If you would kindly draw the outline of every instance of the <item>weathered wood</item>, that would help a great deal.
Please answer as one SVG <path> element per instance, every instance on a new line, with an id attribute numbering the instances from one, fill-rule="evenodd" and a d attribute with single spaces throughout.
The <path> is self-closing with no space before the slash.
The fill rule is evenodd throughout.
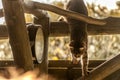
<path id="1" fill-rule="evenodd" d="M 65 79 L 69 80 L 71 80 L 67 78 L 69 78 L 73 79 L 74 77 L 74 79 L 80 77 L 81 75 L 81 67 L 78 65 L 74 65 L 70 64 L 70 61 L 68 60 L 56 60 L 58 61 L 53 60 L 49 60 L 48 69 L 48 73 L 53 76 L 58 78 L 56 79 L 59 80 L 67 80 Z M 4 69 L 4 68 L 13 67 L 15 66 L 15 64 L 13 60 L 1 60 L 0 63 L 0 71 Z M 119 80 L 120 78 L 120 68 L 119 70 L 115 72 L 108 76 L 104 79 L 102 80 Z M 104 60 L 90 60 L 89 63 L 90 63 L 89 66 L 89 70 L 93 69 L 98 66 L 104 62 L 106 61 Z M 35 60 L 34 63 L 36 66 L 38 63 L 37 64 Z"/>
<path id="2" fill-rule="evenodd" d="M 63 68 L 67 67 L 65 68 L 72 66 L 73 67 L 80 68 L 82 67 L 78 64 L 74 65 L 76 64 L 71 64 L 71 61 L 69 60 L 49 60 L 48 67 L 52 67 L 57 68 L 57 67 L 61 68 L 59 67 Z M 14 60 L 0 60 L 0 67 L 6 67 L 15 66 Z M 102 63 L 106 61 L 104 60 L 89 60 L 89 68 L 94 68 L 101 64 Z M 39 64 L 39 62 L 38 64 L 36 60 L 33 60 L 33 61 L 35 65 Z"/>
<path id="3" fill-rule="evenodd" d="M 13 53 L 14 58 L 16 66 L 21 68 L 25 69 L 25 71 L 33 69 L 32 55 L 30 47 L 29 39 L 27 33 L 25 22 L 23 8 L 21 4 L 21 1 L 19 0 L 2 0 L 4 10 L 5 14 L 5 18 L 7 25 L 8 29 L 9 37 L 10 42 Z"/>
<path id="4" fill-rule="evenodd" d="M 48 69 L 48 73 L 56 78 L 58 79 L 56 80 L 70 80 L 70 78 L 74 79 L 80 77 L 81 75 L 81 69 L 80 65 L 74 65 L 69 63 L 72 63 L 68 60 L 56 60 L 58 61 L 53 60 L 49 60 Z M 0 61 L 0 69 L 7 67 L 13 67 L 14 66 L 14 62 L 12 61 Z M 95 61 L 96 60 L 90 60 L 90 66 L 92 67 L 89 67 L 90 71 L 93 67 L 94 68 L 104 62 L 104 60 L 100 60 L 99 62 L 99 60 Z M 39 64 L 35 62 L 37 61 L 34 61 L 35 66 L 39 67 L 37 65 Z"/>
<path id="5" fill-rule="evenodd" d="M 86 80 L 102 80 L 111 74 L 115 72 L 120 69 L 120 54 L 115 57 L 109 60 L 108 60 L 99 66 L 97 67 L 92 71 L 91 71 Z M 80 80 L 82 79 L 77 79 Z"/>
<path id="6" fill-rule="evenodd" d="M 101 35 L 109 34 L 107 35 L 112 34 L 120 34 L 120 25 L 119 21 L 120 23 L 120 18 L 110 17 L 105 19 L 104 19 L 107 23 L 107 24 L 102 26 L 89 24 L 88 24 L 87 28 L 88 26 L 88 34 L 91 35 L 100 35 L 103 34 Z M 68 36 L 70 33 L 68 23 L 64 22 L 51 22 L 50 27 L 50 35 L 51 37 L 62 36 Z"/>
<path id="7" fill-rule="evenodd" d="M 120 78 L 120 69 L 110 75 L 108 76 L 104 79 L 102 80 L 119 80 Z"/>
<path id="8" fill-rule="evenodd" d="M 71 11 L 68 11 L 57 7 L 49 4 L 41 3 L 33 1 L 30 1 L 24 4 L 24 5 L 30 9 L 30 8 L 33 9 L 41 9 L 51 11 L 60 15 L 61 15 L 72 18 L 86 22 L 91 24 L 102 25 L 106 24 L 106 22 L 102 20 L 91 18 L 93 17 L 90 17 L 83 15 L 82 14 Z"/>
<path id="9" fill-rule="evenodd" d="M 106 25 L 102 26 L 95 25 L 89 24 L 88 25 L 88 34 L 91 35 L 104 35 L 108 34 L 106 35 L 120 34 L 120 26 L 119 21 L 120 23 L 120 18 L 110 17 L 105 19 L 104 20 L 108 23 Z M 68 36 L 70 33 L 68 23 L 64 22 L 51 22 L 50 25 L 49 32 L 50 30 L 49 35 L 51 37 L 55 37 L 60 36 L 58 37 L 63 36 Z M 6 25 L 0 25 L 0 39 L 4 39 L 8 38 L 8 33 L 7 30 L 8 32 Z"/>
<path id="10" fill-rule="evenodd" d="M 49 63 L 49 67 L 74 67 L 81 68 L 81 65 L 77 64 L 72 64 L 70 60 L 57 60 L 59 61 L 55 60 L 50 60 Z M 89 68 L 94 68 L 104 62 L 106 61 L 104 60 L 90 60 L 89 63 Z"/>

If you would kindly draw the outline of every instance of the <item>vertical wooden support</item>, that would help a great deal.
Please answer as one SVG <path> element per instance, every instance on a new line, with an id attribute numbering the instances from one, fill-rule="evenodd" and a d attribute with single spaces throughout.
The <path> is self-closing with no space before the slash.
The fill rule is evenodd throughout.
<path id="1" fill-rule="evenodd" d="M 49 16 L 48 18 L 47 14 L 42 13 L 44 14 L 44 16 L 37 18 L 39 17 L 35 17 L 34 19 L 34 23 L 37 24 L 38 24 L 42 25 L 44 36 L 44 45 L 43 58 L 42 62 L 38 65 L 39 68 L 41 73 L 43 74 L 43 73 L 47 74 L 48 72 L 48 44 L 49 30 Z"/>
<path id="2" fill-rule="evenodd" d="M 4 10 L 5 14 L 5 19 L 7 24 L 9 36 L 11 46 L 13 53 L 14 59 L 17 67 L 19 68 L 23 68 L 25 71 L 33 69 L 33 65 L 32 56 L 30 45 L 28 36 L 25 23 L 23 8 L 20 0 L 2 0 Z"/>

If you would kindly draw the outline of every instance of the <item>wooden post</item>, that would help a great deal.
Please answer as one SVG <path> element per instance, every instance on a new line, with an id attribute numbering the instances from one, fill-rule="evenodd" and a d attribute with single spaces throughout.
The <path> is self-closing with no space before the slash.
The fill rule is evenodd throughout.
<path id="1" fill-rule="evenodd" d="M 111 74 L 120 69 L 120 54 L 110 60 L 107 61 L 102 64 L 94 69 L 94 70 L 90 72 L 90 73 L 86 80 L 102 80 Z M 80 80 L 82 79 L 77 79 Z"/>
<path id="2" fill-rule="evenodd" d="M 44 16 L 39 17 L 35 17 L 34 19 L 34 23 L 37 24 L 42 25 L 42 27 L 44 35 L 44 45 L 43 58 L 42 62 L 38 65 L 39 68 L 41 73 L 44 74 L 42 73 L 46 73 L 47 75 L 48 71 L 48 44 L 49 30 L 49 18 L 46 13 L 44 14 L 43 12 Z"/>
<path id="3" fill-rule="evenodd" d="M 10 42 L 13 53 L 14 59 L 17 67 L 19 68 L 23 68 L 25 71 L 33 69 L 33 65 L 32 56 L 30 45 L 28 36 L 25 24 L 25 22 L 23 8 L 21 4 L 21 1 L 19 0 L 2 0 L 3 5 L 5 14 L 5 18 L 7 25 L 8 29 L 9 37 Z"/>

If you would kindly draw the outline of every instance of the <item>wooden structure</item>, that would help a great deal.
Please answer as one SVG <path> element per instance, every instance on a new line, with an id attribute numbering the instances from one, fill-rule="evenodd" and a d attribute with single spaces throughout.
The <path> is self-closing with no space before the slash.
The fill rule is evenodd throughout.
<path id="1" fill-rule="evenodd" d="M 4 9 L 6 22 L 8 27 L 9 39 L 11 46 L 13 54 L 16 64 L 16 66 L 22 68 L 26 70 L 26 71 L 29 70 L 33 69 L 32 54 L 30 48 L 29 40 L 26 28 L 25 22 L 23 9 L 22 4 L 21 5 L 19 0 L 14 1 L 10 0 L 2 0 Z"/>
<path id="2" fill-rule="evenodd" d="M 71 64 L 71 61 L 67 60 L 60 60 L 56 61 L 52 60 L 49 60 L 48 67 L 48 73 L 54 77 L 58 79 L 56 80 L 69 80 L 78 79 L 81 75 L 81 66 L 79 65 L 75 65 Z M 4 61 L 0 61 L 0 71 L 5 71 L 7 67 L 14 67 L 15 65 L 14 61 L 12 60 L 6 60 Z M 90 60 L 89 63 L 89 70 L 95 70 L 93 69 L 100 66 L 98 65 L 102 65 L 100 64 L 107 62 L 104 60 Z M 104 80 L 119 80 L 120 78 L 119 73 L 120 75 L 120 69 L 116 71 L 110 75 L 103 79 Z M 35 60 L 34 62 L 35 66 L 38 66 L 38 64 Z"/>
<path id="3" fill-rule="evenodd" d="M 47 72 L 54 75 L 57 73 L 59 73 L 62 75 L 55 75 L 58 77 L 62 77 L 60 78 L 71 80 L 76 79 L 80 80 L 80 75 L 77 73 L 80 73 L 80 66 L 71 64 L 70 61 L 50 61 L 49 65 L 48 62 L 47 55 L 48 43 L 48 39 L 51 35 L 52 37 L 61 36 L 68 36 L 70 32 L 69 31 L 69 27 L 67 23 L 65 22 L 50 22 L 48 16 L 44 13 L 43 13 L 41 9 L 48 10 L 64 16 L 70 17 L 76 19 L 84 21 L 88 23 L 88 31 L 89 35 L 106 34 L 120 34 L 120 26 L 119 21 L 120 23 L 120 18 L 109 18 L 101 20 L 94 19 L 74 12 L 64 10 L 51 5 L 35 2 L 31 1 L 28 3 L 27 4 L 23 3 L 19 0 L 2 0 L 4 9 L 4 13 L 7 25 L 0 25 L 0 39 L 4 39 L 9 37 L 13 53 L 15 62 L 14 64 L 21 68 L 25 69 L 26 71 L 29 70 L 30 70 L 37 66 L 38 67 L 42 70 L 43 73 L 47 73 Z M 119 60 L 120 55 L 119 55 L 114 58 L 110 60 L 103 62 L 105 61 L 96 61 L 90 62 L 90 66 L 95 66 L 89 69 L 94 69 L 89 75 L 87 80 L 112 80 L 110 76 L 115 77 L 119 72 L 120 68 L 120 58 Z M 29 41 L 29 37 L 34 35 L 27 35 L 26 23 L 25 23 L 23 11 L 30 13 L 34 15 L 35 16 L 34 20 L 34 24 L 37 24 L 42 27 L 43 34 L 44 38 L 44 49 L 42 55 L 42 62 L 40 62 L 36 60 L 36 56 L 31 55 L 33 54 L 37 54 L 31 52 L 31 47 L 35 45 L 35 39 Z M 0 10 L 0 17 L 4 16 L 3 15 L 3 10 Z M 35 57 L 35 61 L 33 65 L 33 61 L 32 56 Z M 120 76 L 118 74 L 117 77 L 117 78 L 113 80 L 118 80 Z M 13 62 L 9 61 L 8 60 L 7 64 L 12 63 L 13 65 Z M 37 30 L 34 28 L 33 27 L 33 32 L 35 30 L 38 31 L 38 28 Z M 0 66 L 2 67 L 2 62 L 0 62 Z M 33 41 L 33 45 L 30 46 L 30 42 L 31 44 Z M 36 65 L 34 67 L 34 64 L 38 64 Z M 24 10 L 23 10 L 23 6 L 24 6 Z M 102 75 L 102 77 L 100 76 L 98 75 Z M 100 66 L 97 65 L 101 64 Z M 94 67 L 98 66 L 97 68 Z M 29 29 L 28 32 L 30 32 Z M 102 72 L 106 71 L 105 72 L 105 73 Z M 53 65 L 56 64 L 58 65 Z M 113 22 L 114 20 L 114 24 Z M 59 69 L 60 67 L 60 71 Z M 109 69 L 109 73 L 108 71 Z"/>

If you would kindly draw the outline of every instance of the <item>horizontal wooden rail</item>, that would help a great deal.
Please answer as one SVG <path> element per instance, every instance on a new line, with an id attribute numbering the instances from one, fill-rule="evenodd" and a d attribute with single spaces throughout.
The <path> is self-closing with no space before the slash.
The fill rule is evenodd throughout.
<path id="1" fill-rule="evenodd" d="M 49 65 L 48 69 L 48 73 L 56 78 L 58 79 L 56 80 L 73 80 L 79 78 L 81 75 L 81 67 L 80 65 L 76 65 L 70 64 L 72 63 L 68 60 L 49 60 L 49 62 L 48 67 Z M 4 68 L 12 67 L 16 66 L 14 65 L 14 61 L 12 60 L 4 60 L 2 61 L 1 59 L 0 64 L 0 72 L 2 69 L 2 71 L 6 69 Z M 89 63 L 89 70 L 90 70 L 94 69 L 106 61 L 104 60 L 90 60 Z M 119 80 L 120 78 L 120 74 L 119 76 L 120 72 L 120 68 L 119 70 L 113 73 L 109 76 L 104 79 L 101 80 Z M 34 63 L 36 67 L 38 64 L 34 59 Z"/>
<path id="2" fill-rule="evenodd" d="M 63 68 L 67 67 L 65 68 L 70 67 L 74 67 L 78 68 L 82 67 L 78 64 L 72 64 L 70 60 L 49 60 L 49 67 L 65 67 Z M 7 67 L 14 66 L 15 65 L 13 60 L 0 60 L 0 67 Z M 104 60 L 90 60 L 89 63 L 89 68 L 94 68 L 104 62 L 106 61 Z M 39 64 L 35 61 L 37 60 L 33 60 L 35 65 Z"/>
<path id="3" fill-rule="evenodd" d="M 106 35 L 111 34 L 120 34 L 120 18 L 110 17 L 105 19 L 104 19 L 107 23 L 107 24 L 102 26 L 90 24 L 89 23 L 87 29 L 88 27 L 88 34 L 91 35 L 101 35 L 102 34 L 103 35 L 108 34 Z M 68 36 L 70 32 L 69 33 L 69 28 L 68 23 L 64 22 L 52 22 L 50 26 L 50 36 L 54 36 L 52 37 L 57 36 Z"/>
<path id="4" fill-rule="evenodd" d="M 109 17 L 109 18 L 104 19 L 107 23 L 107 24 L 102 26 L 90 24 L 88 24 L 88 34 L 91 35 L 104 35 L 108 34 L 106 35 L 112 34 L 110 35 L 116 34 L 120 34 L 120 18 Z M 69 26 L 68 23 L 64 22 L 51 22 L 50 25 L 50 32 L 49 36 L 52 37 L 68 36 L 69 36 L 70 32 L 69 30 Z M 0 39 L 7 39 L 8 37 L 8 31 L 6 25 L 0 25 Z"/>
<path id="5" fill-rule="evenodd" d="M 55 60 L 57 61 L 53 60 L 49 60 L 48 69 L 48 73 L 53 76 L 57 78 L 60 78 L 58 79 L 57 80 L 61 79 L 59 80 L 71 80 L 68 78 L 77 78 L 81 76 L 81 66 L 79 65 L 75 65 L 71 64 L 71 61 L 67 60 Z M 0 71 L 3 70 L 1 71 L 5 70 L 5 68 L 11 67 L 15 67 L 14 62 L 13 60 L 1 60 L 0 63 Z M 90 60 L 89 69 L 90 70 L 94 68 L 104 62 L 106 60 Z M 38 64 L 34 59 L 34 64 L 37 68 Z"/>

